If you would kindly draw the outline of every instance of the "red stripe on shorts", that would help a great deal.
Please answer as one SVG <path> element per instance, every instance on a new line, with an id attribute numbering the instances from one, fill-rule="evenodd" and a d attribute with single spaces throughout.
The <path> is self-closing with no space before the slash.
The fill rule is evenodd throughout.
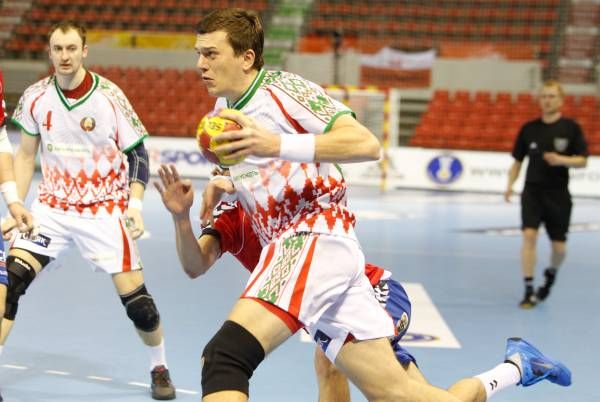
<path id="1" fill-rule="evenodd" d="M 127 272 L 131 271 L 131 259 L 129 242 L 121 221 L 119 219 L 119 224 L 121 231 L 122 235 L 123 247 L 123 253 L 122 272 Z"/>
<path id="2" fill-rule="evenodd" d="M 271 243 L 269 246 L 265 260 L 261 269 L 259 273 L 255 277 L 253 281 L 247 286 L 241 297 L 244 298 L 249 289 L 251 289 L 257 280 L 263 273 L 265 270 L 269 265 L 274 254 L 275 248 L 275 243 Z"/>
<path id="3" fill-rule="evenodd" d="M 288 312 L 297 318 L 299 315 L 306 283 L 314 252 L 318 235 L 315 235 L 312 240 L 303 265 L 295 285 L 292 296 Z"/>
<path id="4" fill-rule="evenodd" d="M 296 318 L 289 313 L 281 308 L 275 305 L 258 298 L 251 298 L 259 303 L 272 313 L 282 320 L 285 324 L 290 330 L 292 334 L 296 333 L 300 329 L 305 326 Z"/>

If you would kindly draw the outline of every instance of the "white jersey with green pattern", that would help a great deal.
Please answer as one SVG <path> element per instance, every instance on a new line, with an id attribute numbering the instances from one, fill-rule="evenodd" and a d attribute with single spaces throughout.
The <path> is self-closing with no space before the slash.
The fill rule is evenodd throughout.
<path id="1" fill-rule="evenodd" d="M 93 85 L 85 95 L 76 100 L 66 98 L 58 86 L 54 76 L 47 77 L 28 88 L 23 94 L 11 120 L 28 135 L 41 137 L 40 155 L 43 177 L 38 189 L 38 202 L 71 215 L 93 217 L 122 212 L 126 209 L 128 197 L 128 163 L 124 153 L 139 144 L 148 134 L 129 102 L 119 87 L 99 75 L 92 73 Z"/>
<path id="2" fill-rule="evenodd" d="M 346 183 L 338 166 L 330 163 L 296 163 L 273 158 L 248 157 L 245 161 L 229 168 L 241 203 L 251 220 L 253 228 L 263 245 L 278 237 L 300 232 L 308 232 L 332 234 L 354 239 L 354 215 L 346 208 Z M 353 113 L 346 106 L 328 96 L 321 87 L 297 75 L 286 72 L 261 70 L 247 92 L 233 105 L 228 105 L 226 98 L 218 98 L 215 109 L 233 108 L 253 117 L 270 131 L 282 135 L 301 135 L 307 132 L 325 136 L 339 116 Z"/>

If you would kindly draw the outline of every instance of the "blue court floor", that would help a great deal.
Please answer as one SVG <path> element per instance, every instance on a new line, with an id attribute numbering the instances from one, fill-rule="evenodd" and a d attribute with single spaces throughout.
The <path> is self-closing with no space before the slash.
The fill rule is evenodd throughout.
<path id="1" fill-rule="evenodd" d="M 395 278 L 422 290 L 427 296 L 413 306 L 415 317 L 422 311 L 422 321 L 413 346 L 409 340 L 405 345 L 416 357 L 429 382 L 446 388 L 460 378 L 478 374 L 503 361 L 505 338 L 517 335 L 528 339 L 550 355 L 563 360 L 573 371 L 573 386 L 564 389 L 545 382 L 524 390 L 517 386 L 493 397 L 498 402 L 600 402 L 600 389 L 597 384 L 600 323 L 598 314 L 600 279 L 599 247 L 600 243 L 600 199 L 576 199 L 566 261 L 548 301 L 526 312 L 516 307 L 522 294 L 519 261 L 519 209 L 517 199 L 506 205 L 500 195 L 484 195 L 394 191 L 382 196 L 374 189 L 356 188 L 351 191 L 351 206 L 358 214 L 357 231 L 368 260 L 392 271 Z M 22 299 L 16 324 L 0 359 L 0 387 L 6 402 L 129 402 L 148 401 L 149 365 L 146 351 L 135 333 L 107 275 L 90 271 L 75 251 L 64 258 L 61 268 L 40 275 Z M 178 392 L 178 401 L 200 401 L 200 357 L 203 347 L 220 325 L 245 284 L 247 273 L 227 255 L 206 275 L 191 281 L 182 271 L 177 260 L 171 220 L 153 187 L 148 188 L 143 214 L 149 234 L 139 242 L 147 285 L 161 311 L 170 370 Z M 263 402 L 316 402 L 316 383 L 312 368 L 313 346 L 294 337 L 266 359 L 251 381 L 251 400 Z M 442 336 L 456 340 L 454 347 L 427 345 L 427 332 L 436 330 L 434 321 L 443 323 L 449 331 Z M 538 284 L 548 260 L 548 240 L 539 238 Z M 353 401 L 364 401 L 358 390 L 353 389 Z M 429 319 L 428 310 L 436 310 L 439 316 Z M 196 187 L 199 192 L 204 182 L 198 180 Z"/>

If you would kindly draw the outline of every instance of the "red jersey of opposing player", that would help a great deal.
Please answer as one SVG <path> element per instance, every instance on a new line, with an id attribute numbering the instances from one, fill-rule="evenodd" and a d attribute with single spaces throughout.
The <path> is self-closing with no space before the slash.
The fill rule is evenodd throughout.
<path id="1" fill-rule="evenodd" d="M 215 208 L 214 215 L 214 229 L 219 233 L 221 253 L 228 252 L 234 256 L 248 271 L 252 272 L 258 263 L 262 249 L 261 245 L 258 238 L 252 228 L 250 220 L 246 216 L 244 210 L 239 206 L 238 202 L 222 202 Z M 364 272 L 373 286 L 377 285 L 382 279 L 386 279 L 390 277 L 391 273 L 379 267 L 366 263 Z M 203 234 L 210 234 L 204 230 Z"/>

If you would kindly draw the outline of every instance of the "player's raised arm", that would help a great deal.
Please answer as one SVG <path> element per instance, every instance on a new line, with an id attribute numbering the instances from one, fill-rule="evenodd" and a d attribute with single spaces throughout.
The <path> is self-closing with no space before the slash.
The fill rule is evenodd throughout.
<path id="1" fill-rule="evenodd" d="M 191 181 L 181 179 L 174 165 L 161 165 L 158 171 L 161 183 L 154 183 L 161 196 L 164 205 L 172 215 L 175 227 L 177 252 L 181 264 L 186 274 L 191 278 L 195 278 L 205 273 L 217 260 L 221 254 L 219 238 L 213 235 L 203 235 L 197 240 L 193 231 L 190 216 L 190 209 L 193 204 L 194 192 Z"/>

